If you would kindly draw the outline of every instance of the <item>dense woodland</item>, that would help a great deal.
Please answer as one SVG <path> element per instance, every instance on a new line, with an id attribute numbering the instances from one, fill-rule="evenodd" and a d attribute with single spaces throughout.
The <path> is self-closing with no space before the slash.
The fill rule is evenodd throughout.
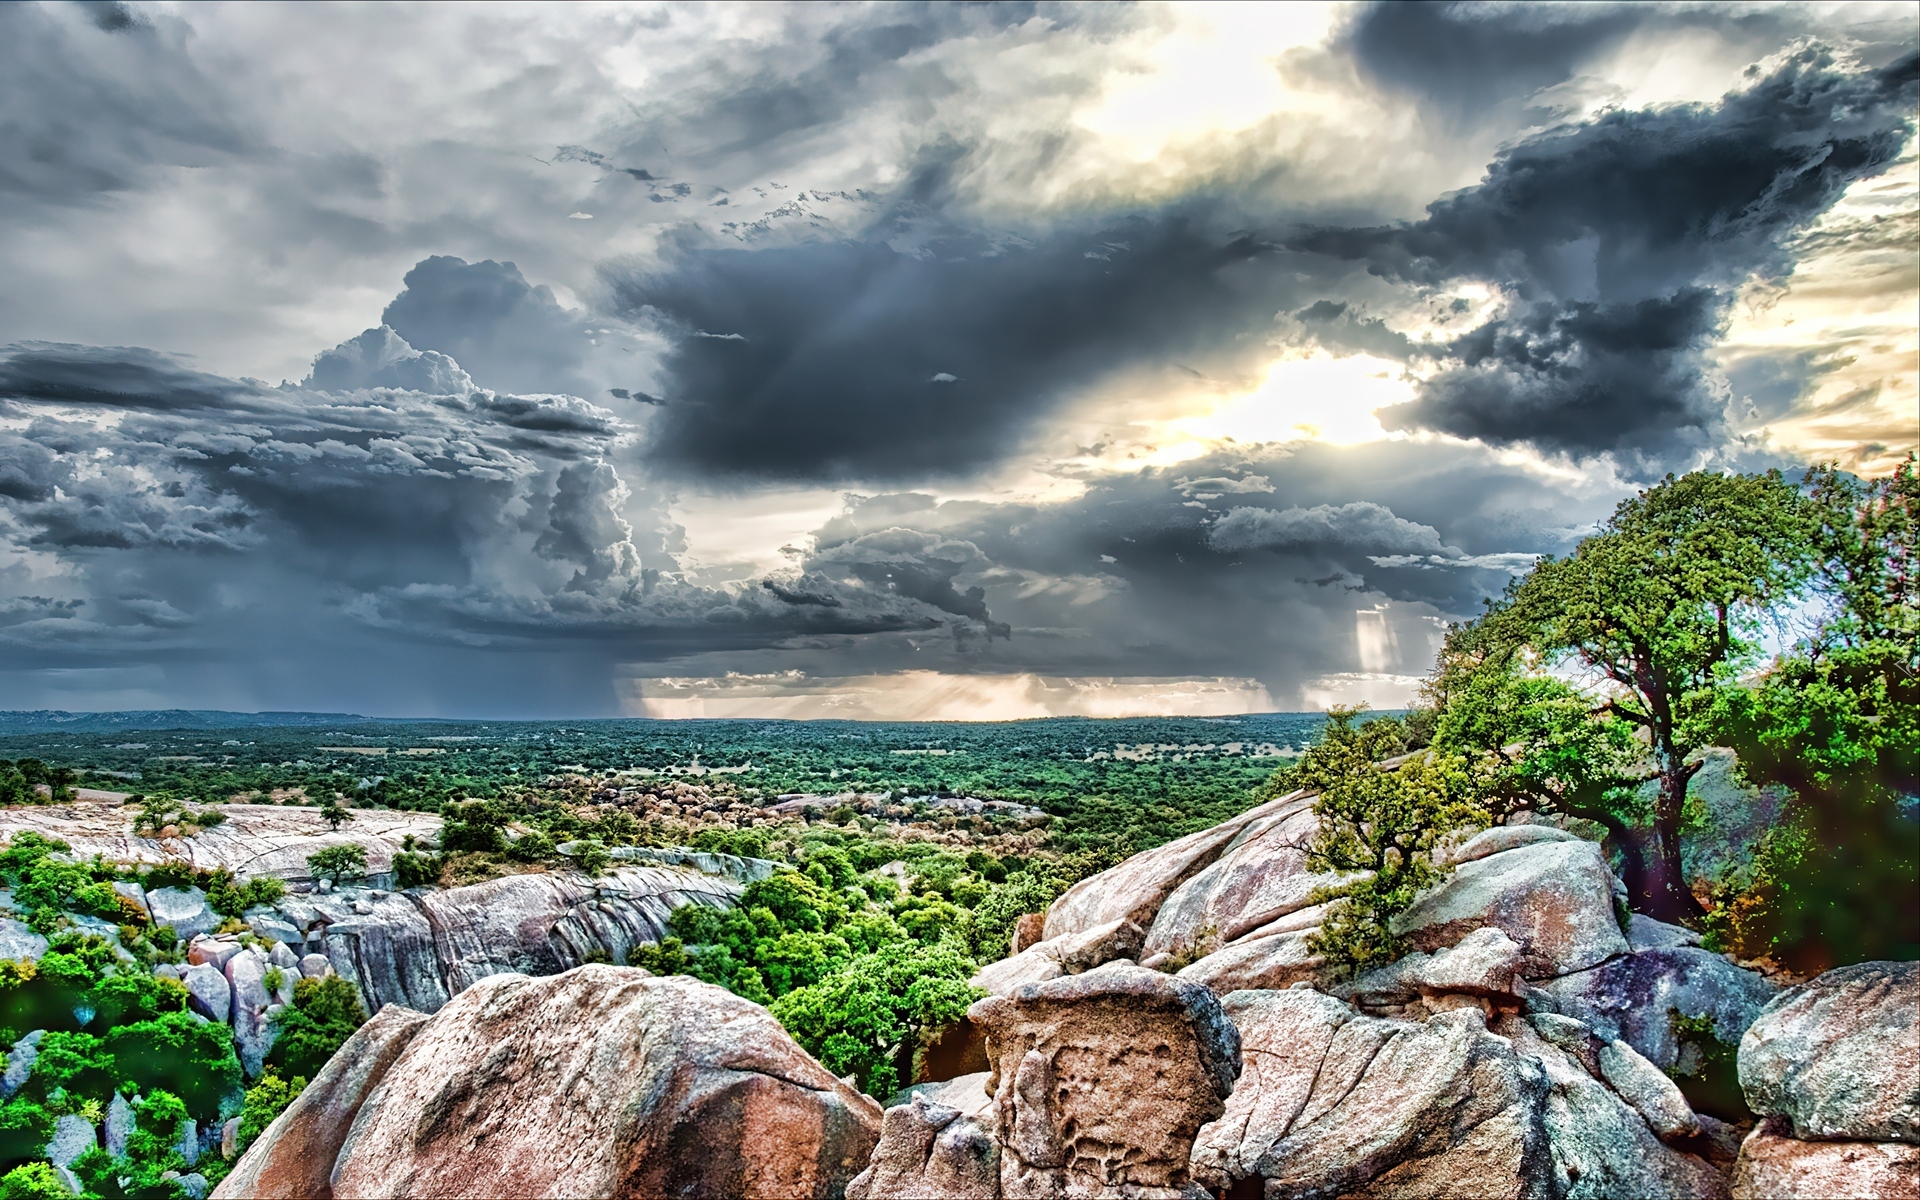
<path id="1" fill-rule="evenodd" d="M 783 863 L 733 910 L 679 909 L 669 940 L 635 950 L 632 965 L 698 976 L 766 1005 L 824 1064 L 882 1098 L 911 1079 L 931 1037 L 980 994 L 967 982 L 981 964 L 1007 954 L 1014 921 L 1113 863 L 1299 786 L 1319 792 L 1316 868 L 1364 873 L 1320 898 L 1338 902 L 1315 944 L 1354 972 L 1399 955 L 1390 918 L 1444 874 L 1444 843 L 1501 820 L 1547 820 L 1602 840 L 1638 911 L 1703 930 L 1711 947 L 1792 977 L 1867 958 L 1920 958 L 1920 597 L 1914 591 L 1920 487 L 1911 461 L 1891 478 L 1867 483 L 1829 469 L 1792 482 L 1778 475 L 1672 477 L 1633 497 L 1567 556 L 1543 560 L 1448 635 L 1417 706 L 1402 713 L 960 725 L 759 722 L 385 723 L 350 719 L 218 729 L 195 720 L 142 731 L 46 721 L 0 738 L 0 787 L 12 803 L 44 803 L 74 786 L 133 791 L 145 826 L 205 827 L 232 801 L 318 805 L 338 825 L 368 806 L 436 810 L 447 818 L 439 846 L 418 846 L 395 862 L 400 886 L 447 886 L 507 871 L 605 868 L 619 845 L 686 845 Z M 116 921 L 112 864 L 76 867 L 17 837 L 0 859 L 19 906 L 54 942 L 38 968 L 0 963 L 10 1034 L 46 1027 L 60 1054 L 0 1115 L 16 1163 L 63 1107 L 101 1103 L 101 1088 L 141 1091 L 145 1105 L 202 1115 L 236 1104 L 231 1049 L 191 1041 L 172 990 L 115 960 L 75 917 Z M 360 1018 L 354 997 L 309 994 L 288 1010 L 281 1069 L 247 1093 L 252 1129 L 283 1105 Z M 237 914 L 259 899 L 228 880 L 200 880 Z M 118 931 L 140 957 L 171 952 L 136 921 Z M 113 1015 L 98 1026 L 43 1015 L 76 1007 Z M 356 872 L 346 861 L 314 864 L 344 882 Z"/>

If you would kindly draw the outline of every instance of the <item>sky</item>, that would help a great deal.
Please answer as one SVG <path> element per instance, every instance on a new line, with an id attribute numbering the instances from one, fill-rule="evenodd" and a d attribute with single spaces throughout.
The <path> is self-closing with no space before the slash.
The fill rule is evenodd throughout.
<path id="1" fill-rule="evenodd" d="M 1221 714 L 1406 702 L 1445 631 L 1542 555 L 1563 553 L 1629 494 L 1671 471 L 1797 469 L 1821 460 L 1882 474 L 1920 442 L 1920 175 L 1913 131 L 1920 84 L 1911 4 L 549 5 L 18 4 L 0 5 L 0 708 L 91 710 L 175 707 L 491 718 L 768 716 L 932 719 Z"/>

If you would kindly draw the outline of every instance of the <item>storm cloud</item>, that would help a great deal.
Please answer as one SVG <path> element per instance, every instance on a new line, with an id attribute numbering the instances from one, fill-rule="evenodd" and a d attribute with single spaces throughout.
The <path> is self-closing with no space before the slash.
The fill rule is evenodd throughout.
<path id="1" fill-rule="evenodd" d="M 667 364 L 671 383 L 653 432 L 653 456 L 666 469 L 798 479 L 896 478 L 963 471 L 994 461 L 1075 389 L 1143 359 L 1207 354 L 1269 324 L 1272 308 L 1290 285 L 1268 262 L 1270 247 L 1253 237 L 1217 231 L 1203 218 L 1175 214 L 1086 233 L 1062 233 L 1035 245 L 942 237 L 907 253 L 882 242 L 823 242 L 771 249 L 689 251 L 666 271 L 619 282 L 616 293 L 630 309 L 657 313 L 678 338 Z"/>
<path id="2" fill-rule="evenodd" d="M 1423 383 L 1419 400 L 1384 415 L 1390 427 L 1427 429 L 1497 442 L 1527 441 L 1551 450 L 1663 462 L 1710 444 L 1721 432 L 1725 406 L 1708 381 L 1703 353 L 1720 333 L 1733 288 L 1752 277 L 1779 278 L 1792 271 L 1787 240 L 1834 204 L 1844 189 L 1887 168 L 1911 137 L 1920 63 L 1912 54 L 1878 71 L 1845 65 L 1827 48 L 1805 45 L 1716 104 L 1615 111 L 1526 140 L 1497 158 L 1481 183 L 1430 205 L 1425 220 L 1402 226 L 1320 231 L 1295 240 L 1299 248 L 1366 263 L 1370 273 L 1430 289 L 1467 279 L 1497 284 L 1507 296 L 1507 312 L 1431 352 L 1443 368 Z"/>

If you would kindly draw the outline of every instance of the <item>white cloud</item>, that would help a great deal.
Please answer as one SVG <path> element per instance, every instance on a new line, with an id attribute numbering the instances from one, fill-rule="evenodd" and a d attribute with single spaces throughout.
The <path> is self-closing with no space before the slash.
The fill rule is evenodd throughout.
<path id="1" fill-rule="evenodd" d="M 1193 679 L 1047 676 L 1032 673 L 967 675 L 925 671 L 846 677 L 811 677 L 792 672 L 714 677 L 644 677 L 627 679 L 622 685 L 623 709 L 628 715 L 661 718 L 715 718 L 994 721 L 1057 717 L 1221 716 L 1274 711 L 1272 696 L 1257 680 L 1228 678 Z"/>

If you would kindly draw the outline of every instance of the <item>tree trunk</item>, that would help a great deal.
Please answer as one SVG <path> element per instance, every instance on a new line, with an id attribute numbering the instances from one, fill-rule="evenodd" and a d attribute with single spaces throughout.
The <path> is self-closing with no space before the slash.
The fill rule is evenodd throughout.
<path id="1" fill-rule="evenodd" d="M 1633 907 L 1658 920 L 1697 928 L 1706 913 L 1687 886 L 1682 862 L 1679 826 L 1689 781 L 1699 769 L 1699 765 L 1676 764 L 1661 772 L 1660 791 L 1653 823 L 1651 852 L 1646 863 L 1642 887 Z"/>

